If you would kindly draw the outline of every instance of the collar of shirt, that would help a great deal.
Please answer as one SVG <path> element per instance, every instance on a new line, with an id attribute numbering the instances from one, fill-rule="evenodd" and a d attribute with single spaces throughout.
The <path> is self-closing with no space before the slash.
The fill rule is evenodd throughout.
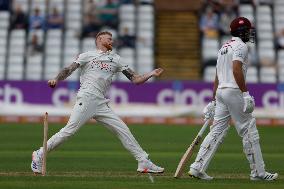
<path id="1" fill-rule="evenodd" d="M 109 50 L 105 52 L 99 49 L 96 49 L 96 52 L 99 54 L 104 54 L 108 55 L 112 52 Z"/>

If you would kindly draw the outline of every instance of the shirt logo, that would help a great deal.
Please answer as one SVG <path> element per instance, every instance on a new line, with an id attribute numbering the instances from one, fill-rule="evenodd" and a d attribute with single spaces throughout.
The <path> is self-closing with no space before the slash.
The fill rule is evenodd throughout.
<path id="1" fill-rule="evenodd" d="M 104 63 L 100 61 L 92 61 L 91 66 L 92 69 L 96 68 L 102 70 L 104 70 L 108 72 L 112 72 L 112 70 L 113 70 L 111 65 L 107 63 Z"/>
<path id="2" fill-rule="evenodd" d="M 244 24 L 244 22 L 245 21 L 241 20 L 240 19 L 239 24 Z"/>
<path id="3" fill-rule="evenodd" d="M 108 57 L 108 59 L 111 61 L 109 62 L 113 62 L 113 57 Z"/>

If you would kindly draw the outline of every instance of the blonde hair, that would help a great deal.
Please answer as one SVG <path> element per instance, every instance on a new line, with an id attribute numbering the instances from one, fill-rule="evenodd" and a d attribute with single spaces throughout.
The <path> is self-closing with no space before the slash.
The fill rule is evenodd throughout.
<path id="1" fill-rule="evenodd" d="M 95 38 L 96 41 L 98 37 L 102 35 L 108 35 L 112 36 L 112 34 L 108 31 L 100 31 L 102 32 L 98 32 Z"/>

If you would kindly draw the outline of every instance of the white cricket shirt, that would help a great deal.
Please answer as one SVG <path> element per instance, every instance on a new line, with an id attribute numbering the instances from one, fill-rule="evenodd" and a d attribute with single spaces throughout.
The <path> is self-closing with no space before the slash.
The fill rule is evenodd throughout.
<path id="1" fill-rule="evenodd" d="M 97 95 L 103 97 L 105 96 L 107 90 L 111 84 L 113 75 L 126 69 L 129 66 L 120 64 L 120 56 L 112 51 L 103 52 L 100 50 L 93 50 L 95 51 L 90 51 L 80 54 L 74 62 L 80 64 L 81 71 L 80 78 L 80 91 L 82 91 Z"/>
<path id="2" fill-rule="evenodd" d="M 246 44 L 238 37 L 232 37 L 232 39 L 224 44 L 221 48 L 218 53 L 217 65 L 216 66 L 217 70 L 217 74 L 219 82 L 218 88 L 239 88 L 237 84 L 233 75 L 233 62 L 234 60 L 238 60 L 242 62 L 243 63 L 242 68 L 244 76 L 245 77 L 246 77 L 248 58 L 248 48 Z"/>

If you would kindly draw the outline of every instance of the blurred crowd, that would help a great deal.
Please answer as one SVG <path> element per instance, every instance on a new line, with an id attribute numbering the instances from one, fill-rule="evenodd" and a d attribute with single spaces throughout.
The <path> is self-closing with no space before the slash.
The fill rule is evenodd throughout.
<path id="1" fill-rule="evenodd" d="M 229 27 L 232 20 L 237 17 L 240 16 L 239 11 L 239 4 L 245 5 L 246 4 L 252 5 L 255 10 L 257 6 L 264 5 L 269 6 L 273 11 L 273 1 L 269 0 L 203 0 L 202 8 L 199 14 L 200 18 L 199 22 L 199 26 L 201 38 L 201 43 L 206 39 L 215 39 L 219 41 L 221 46 L 224 41 L 222 39 L 230 39 L 230 29 Z M 284 28 L 279 31 L 275 31 L 273 35 L 275 40 L 273 43 L 276 51 L 280 49 L 284 49 Z M 249 61 L 252 65 L 259 66 L 256 64 L 266 64 L 267 61 L 263 60 L 258 60 L 251 47 L 251 44 L 249 44 L 249 55 L 250 61 Z M 217 64 L 216 63 L 215 59 L 210 59 L 202 62 L 204 62 L 203 69 L 207 66 L 213 65 Z M 255 20 L 251 20 L 252 24 L 255 25 Z M 255 34 L 257 35 L 258 30 Z M 268 64 L 273 64 L 272 62 Z"/>
<path id="2" fill-rule="evenodd" d="M 238 3 L 234 0 L 221 0 L 217 1 L 211 0 L 213 1 L 204 1 L 203 6 L 201 10 L 200 21 L 199 25 L 202 36 L 202 37 L 213 38 L 217 38 L 221 35 L 228 35 L 229 33 L 229 27 L 228 27 L 232 19 L 233 20 L 238 14 Z"/>
<path id="3" fill-rule="evenodd" d="M 202 36 L 210 38 L 216 38 L 220 36 L 226 35 L 230 35 L 230 33 L 229 26 L 232 20 L 238 16 L 239 16 L 239 11 L 238 11 L 240 3 L 245 4 L 252 4 L 254 7 L 260 4 L 271 5 L 272 1 L 268 0 L 203 0 L 202 8 L 200 11 L 200 21 L 199 26 Z"/>
<path id="4" fill-rule="evenodd" d="M 214 38 L 225 35 L 230 35 L 229 27 L 230 23 L 235 17 L 239 16 L 238 8 L 240 3 L 245 4 L 251 4 L 255 7 L 258 5 L 268 5 L 272 6 L 273 1 L 269 0 L 203 0 L 203 7 L 200 12 L 200 21 L 199 25 L 202 36 L 208 37 L 210 38 Z M 275 35 L 276 39 L 275 44 L 277 48 L 284 48 L 284 28 L 280 32 L 276 32 Z"/>
<path id="5" fill-rule="evenodd" d="M 64 13 L 59 10 L 56 6 L 51 9 L 44 12 L 38 7 L 34 7 L 33 10 L 28 11 L 23 9 L 23 7 L 15 1 L 5 0 L 0 0 L 0 10 L 7 10 L 11 12 L 10 25 L 10 30 L 19 29 L 24 29 L 28 33 L 32 33 L 32 37 L 30 37 L 29 42 L 31 48 L 30 52 L 42 51 L 42 44 L 39 44 L 38 35 L 35 31 L 41 30 L 44 32 L 48 30 L 57 29 L 65 30 Z M 98 32 L 103 28 L 107 28 L 118 32 L 119 19 L 118 14 L 120 4 L 150 4 L 154 2 L 151 0 L 83 0 L 83 8 L 82 12 L 83 16 L 82 23 L 82 27 L 80 31 L 77 31 L 77 37 L 81 39 L 89 37 L 95 37 Z M 118 48 L 123 47 L 134 47 L 136 37 L 130 34 L 129 29 L 126 27 L 123 29 L 116 42 L 116 45 Z"/>
<path id="6" fill-rule="evenodd" d="M 64 29 L 64 13 L 60 12 L 57 7 L 53 7 L 51 11 L 46 14 L 41 11 L 39 7 L 35 7 L 30 14 L 24 11 L 20 5 L 15 3 L 11 8 L 12 16 L 11 25 L 11 29 L 21 29 L 30 30 L 40 29 L 44 30 L 53 29 Z M 103 3 L 97 4 L 95 0 L 88 0 L 84 7 L 84 15 L 82 31 L 80 32 L 82 37 L 94 36 L 95 33 L 99 31 L 101 27 L 106 25 L 112 28 L 116 29 L 118 24 L 117 14 L 118 12 L 118 8 L 120 1 L 116 0 L 107 0 Z M 122 2 L 131 2 L 130 0 L 126 1 L 125 0 Z"/>

